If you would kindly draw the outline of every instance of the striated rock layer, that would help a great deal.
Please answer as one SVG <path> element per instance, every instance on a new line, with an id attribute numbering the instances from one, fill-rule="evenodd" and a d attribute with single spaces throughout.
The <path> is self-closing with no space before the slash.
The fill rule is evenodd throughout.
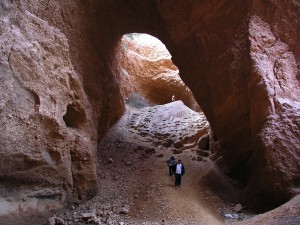
<path id="1" fill-rule="evenodd" d="M 0 4 L 1 77 L 0 112 L 1 129 L 0 146 L 0 177 L 2 184 L 9 182 L 32 185 L 38 188 L 46 186 L 58 191 L 53 193 L 63 202 L 71 196 L 87 198 L 96 192 L 95 182 L 96 176 L 94 159 L 97 141 L 114 121 L 123 113 L 124 106 L 117 82 L 113 76 L 115 52 L 115 47 L 123 34 L 135 32 L 148 33 L 160 39 L 166 46 L 179 69 L 182 80 L 188 85 L 209 121 L 214 133 L 213 159 L 227 174 L 242 181 L 245 186 L 246 196 L 253 200 L 259 199 L 263 206 L 281 203 L 300 191 L 300 157 L 299 80 L 300 34 L 299 25 L 300 1 L 255 0 L 251 1 L 171 1 L 95 1 L 68 0 L 64 1 L 4 0 Z M 23 186 L 14 185 L 25 190 Z"/>

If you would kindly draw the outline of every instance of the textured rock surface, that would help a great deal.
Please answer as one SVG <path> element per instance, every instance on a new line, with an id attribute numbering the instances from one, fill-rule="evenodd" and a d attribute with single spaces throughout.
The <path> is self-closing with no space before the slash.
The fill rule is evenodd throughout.
<path id="1" fill-rule="evenodd" d="M 23 203 L 15 211 L 21 210 L 25 211 L 29 208 L 39 211 L 44 211 L 38 205 L 45 201 L 50 201 L 48 209 L 59 207 L 71 196 L 85 199 L 94 195 L 97 189 L 95 185 L 96 177 L 95 153 L 96 149 L 96 128 L 91 126 L 92 122 L 92 109 L 78 77 L 70 61 L 68 41 L 65 35 L 58 29 L 50 25 L 45 21 L 37 17 L 28 11 L 20 9 L 6 1 L 1 1 L 1 35 L 0 42 L 1 48 L 0 52 L 1 60 L 0 71 L 1 75 L 0 114 L 0 157 L 1 161 L 0 170 L 1 190 L 9 190 L 17 200 L 26 198 L 33 199 Z M 34 195 L 34 190 L 39 190 L 42 194 Z M 38 202 L 32 205 L 33 200 Z M 4 199 L 1 203 L 6 204 Z"/>
<path id="2" fill-rule="evenodd" d="M 244 181 L 250 197 L 257 198 L 264 204 L 280 203 L 292 195 L 299 193 L 299 153 L 300 140 L 299 111 L 299 51 L 300 21 L 299 0 L 291 1 L 260 0 L 250 1 L 175 1 L 171 3 L 167 1 L 82 1 L 78 0 L 56 1 L 19 0 L 13 1 L 3 0 L 1 4 L 1 112 L 1 166 L 0 171 L 1 181 L 14 181 L 59 188 L 63 196 L 73 190 L 82 190 L 81 196 L 94 192 L 95 170 L 93 160 L 96 148 L 96 130 L 100 138 L 110 124 L 120 116 L 124 108 L 117 81 L 112 76 L 115 47 L 123 34 L 135 32 L 148 33 L 159 38 L 167 47 L 180 71 L 181 77 L 190 88 L 209 121 L 214 133 L 215 147 L 213 160 L 227 173 Z M 86 179 L 81 189 L 81 179 Z"/>
<path id="3" fill-rule="evenodd" d="M 167 25 L 172 44 L 168 45 L 174 61 L 179 68 L 184 82 L 190 87 L 209 121 L 214 132 L 214 139 L 218 141 L 220 148 L 214 151 L 213 159 L 226 173 L 246 181 L 247 187 L 247 197 L 259 200 L 258 206 L 282 202 L 289 195 L 299 193 L 299 112 L 298 92 L 299 88 L 298 71 L 297 67 L 299 58 L 297 39 L 300 31 L 294 31 L 292 27 L 299 27 L 299 20 L 296 16 L 299 12 L 299 1 L 291 1 L 287 4 L 274 1 L 235 2 L 231 3 L 222 1 L 217 4 L 207 1 L 197 2 L 189 1 L 169 7 L 167 2 L 162 2 L 159 6 L 160 11 Z"/>
<path id="4" fill-rule="evenodd" d="M 253 64 L 253 72 L 250 74 L 248 87 L 251 107 L 250 124 L 252 135 L 259 134 L 251 161 L 256 166 L 251 169 L 253 176 L 256 174 L 257 181 L 251 185 L 255 186 L 258 181 L 262 186 L 262 194 L 264 198 L 273 197 L 266 190 L 271 189 L 273 193 L 279 193 L 286 188 L 291 188 L 289 193 L 297 193 L 296 189 L 299 184 L 299 148 L 300 144 L 299 139 L 300 116 L 299 111 L 300 104 L 299 99 L 300 94 L 299 89 L 299 80 L 297 76 L 298 71 L 297 66 L 297 56 L 290 46 L 272 31 L 273 26 L 267 23 L 257 16 L 251 17 L 249 28 L 250 50 L 251 59 Z M 267 183 L 272 183 L 272 187 L 266 187 Z"/>
<path id="5" fill-rule="evenodd" d="M 187 106 L 196 111 L 200 111 L 200 107 L 195 100 L 193 95 L 188 87 L 184 84 L 179 76 L 178 68 L 173 64 L 170 54 L 166 48 L 158 39 L 146 34 L 129 34 L 123 36 L 116 50 L 116 59 L 114 68 L 118 69 L 113 71 L 117 80 L 120 80 L 120 86 L 124 99 L 133 93 L 140 93 L 153 103 L 156 104 L 165 104 L 172 101 L 172 97 L 174 94 L 175 99 L 183 101 Z"/>
<path id="6" fill-rule="evenodd" d="M 163 105 L 159 105 L 151 107 L 140 108 L 138 113 L 132 113 L 128 127 L 129 132 L 128 136 L 132 137 L 132 142 L 138 142 L 140 137 L 142 138 L 140 142 L 142 144 L 149 142 L 148 144 L 157 147 L 170 147 L 182 150 L 189 148 L 196 147 L 198 139 L 209 132 L 209 125 L 204 114 L 195 112 L 184 105 L 182 101 L 176 101 Z"/>

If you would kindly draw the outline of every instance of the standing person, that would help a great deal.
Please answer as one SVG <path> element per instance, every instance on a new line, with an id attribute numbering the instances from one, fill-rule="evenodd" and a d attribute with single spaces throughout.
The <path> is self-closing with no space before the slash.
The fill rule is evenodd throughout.
<path id="1" fill-rule="evenodd" d="M 169 176 L 171 176 L 175 173 L 175 169 L 176 161 L 174 157 L 175 156 L 171 156 L 169 160 L 166 161 L 167 164 L 169 168 Z"/>
<path id="2" fill-rule="evenodd" d="M 175 95 L 173 93 L 172 98 L 172 102 L 175 101 Z"/>
<path id="3" fill-rule="evenodd" d="M 182 163 L 181 164 L 181 160 L 179 159 L 175 167 L 176 171 L 175 169 L 175 188 L 176 188 L 180 187 L 181 183 L 181 175 L 182 177 L 185 173 L 185 169 Z"/>

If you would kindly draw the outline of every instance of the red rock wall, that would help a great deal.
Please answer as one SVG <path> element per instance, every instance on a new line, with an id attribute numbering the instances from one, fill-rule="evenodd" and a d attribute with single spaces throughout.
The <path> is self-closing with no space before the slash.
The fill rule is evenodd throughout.
<path id="1" fill-rule="evenodd" d="M 251 71 L 251 63 L 249 53 L 249 48 L 248 31 L 250 2 L 244 1 L 242 3 L 238 1 L 233 2 L 223 1 L 214 2 L 208 1 L 188 1 L 182 2 L 178 1 L 170 8 L 165 0 L 159 4 L 159 9 L 167 26 L 168 31 L 172 44 L 168 45 L 171 49 L 173 60 L 180 70 L 183 81 L 189 86 L 194 94 L 210 123 L 214 132 L 214 137 L 218 140 L 221 145 L 221 149 L 214 151 L 213 160 L 227 173 L 235 177 L 244 178 L 245 174 L 245 166 L 248 159 L 251 155 L 254 140 L 251 137 L 251 129 L 249 126 L 250 109 L 248 91 L 248 77 Z"/>
<path id="2" fill-rule="evenodd" d="M 1 86 L 1 119 L 1 166 L 0 170 L 1 178 L 17 179 L 30 177 L 34 174 L 43 181 L 66 190 L 65 182 L 72 189 L 76 190 L 76 185 L 72 187 L 72 182 L 79 184 L 79 177 L 86 177 L 85 194 L 94 191 L 95 169 L 89 170 L 87 165 L 96 165 L 92 161 L 96 152 L 97 131 L 100 137 L 114 120 L 122 113 L 123 107 L 117 82 L 112 75 L 115 46 L 123 34 L 135 32 L 148 33 L 159 38 L 167 47 L 180 71 L 183 81 L 189 86 L 208 119 L 220 148 L 215 150 L 212 159 L 227 173 L 244 181 L 252 199 L 256 193 L 260 200 L 270 199 L 274 202 L 281 202 L 299 191 L 299 171 L 300 165 L 299 154 L 299 105 L 298 98 L 299 56 L 299 0 L 291 1 L 213 1 L 209 0 L 199 1 L 188 0 L 184 1 L 129 1 L 105 0 L 81 1 L 77 0 L 59 1 L 54 0 L 46 1 L 17 0 L 11 5 L 9 0 L 1 2 L 1 7 L 9 18 L 7 26 L 1 24 L 1 61 L 1 80 Z M 65 126 L 64 117 L 68 121 L 77 118 L 79 122 L 67 122 L 71 127 Z M 48 23 L 46 31 L 44 20 Z M 5 37 L 7 31 L 11 38 Z M 71 167 L 69 162 L 75 162 Z"/>
<path id="3" fill-rule="evenodd" d="M 252 131 L 252 136 L 257 136 L 257 140 L 254 153 L 250 162 L 253 166 L 251 169 L 253 177 L 256 176 L 256 181 L 250 184 L 248 188 L 253 188 L 259 184 L 261 193 L 260 197 L 267 198 L 274 198 L 271 193 L 277 193 L 275 198 L 286 198 L 287 195 L 291 195 L 299 193 L 299 158 L 300 154 L 299 149 L 300 143 L 299 126 L 300 122 L 299 111 L 299 44 L 297 43 L 299 38 L 299 30 L 294 28 L 299 27 L 300 1 L 294 1 L 280 2 L 274 1 L 253 1 L 252 14 L 249 25 L 250 54 L 252 63 L 252 72 L 249 77 L 248 85 L 251 108 L 250 124 Z"/>
<path id="4" fill-rule="evenodd" d="M 299 37 L 299 31 L 294 28 L 299 27 L 299 1 L 280 2 L 276 1 L 255 1 L 231 2 L 221 1 L 214 3 L 207 1 L 198 2 L 192 1 L 178 2 L 171 7 L 165 1 L 159 3 L 159 9 L 167 26 L 171 41 L 175 47 L 171 49 L 174 61 L 181 71 L 184 82 L 190 87 L 209 121 L 221 148 L 215 151 L 212 158 L 226 173 L 245 181 L 247 185 L 246 192 L 247 198 L 258 200 L 264 204 L 278 203 L 286 199 L 288 195 L 296 194 L 299 186 L 299 118 L 298 114 L 299 104 L 297 100 L 299 95 L 299 45 L 297 41 Z"/>
<path id="5" fill-rule="evenodd" d="M 16 2 L 1 1 L 1 80 L 1 120 L 0 156 L 1 160 L 0 173 L 0 179 L 13 185 L 17 189 L 22 183 L 29 186 L 25 188 L 45 190 L 44 197 L 51 199 L 53 194 L 47 192 L 48 188 L 55 190 L 61 204 L 66 201 L 66 196 L 73 196 L 84 199 L 92 197 L 97 192 L 96 179 L 96 127 L 93 127 L 93 109 L 83 88 L 81 80 L 70 59 L 70 53 L 68 39 L 60 30 L 29 11 L 23 5 Z M 75 153 L 77 148 L 86 159 L 78 158 Z M 80 160 L 80 170 L 77 165 Z M 19 195 L 25 194 L 20 191 Z M 81 177 L 80 182 L 76 181 Z"/>

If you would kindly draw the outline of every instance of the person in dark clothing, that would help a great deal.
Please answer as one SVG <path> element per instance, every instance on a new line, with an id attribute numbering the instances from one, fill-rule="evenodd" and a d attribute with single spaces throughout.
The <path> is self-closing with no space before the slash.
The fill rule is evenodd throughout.
<path id="1" fill-rule="evenodd" d="M 176 161 L 174 157 L 175 156 L 171 156 L 169 160 L 166 161 L 167 164 L 169 168 L 169 176 L 173 176 L 174 173 L 175 175 L 175 171 Z"/>
<path id="2" fill-rule="evenodd" d="M 181 183 L 181 175 L 182 177 L 185 173 L 185 168 L 181 162 L 181 160 L 179 159 L 175 167 L 175 188 L 176 188 L 180 187 Z"/>

